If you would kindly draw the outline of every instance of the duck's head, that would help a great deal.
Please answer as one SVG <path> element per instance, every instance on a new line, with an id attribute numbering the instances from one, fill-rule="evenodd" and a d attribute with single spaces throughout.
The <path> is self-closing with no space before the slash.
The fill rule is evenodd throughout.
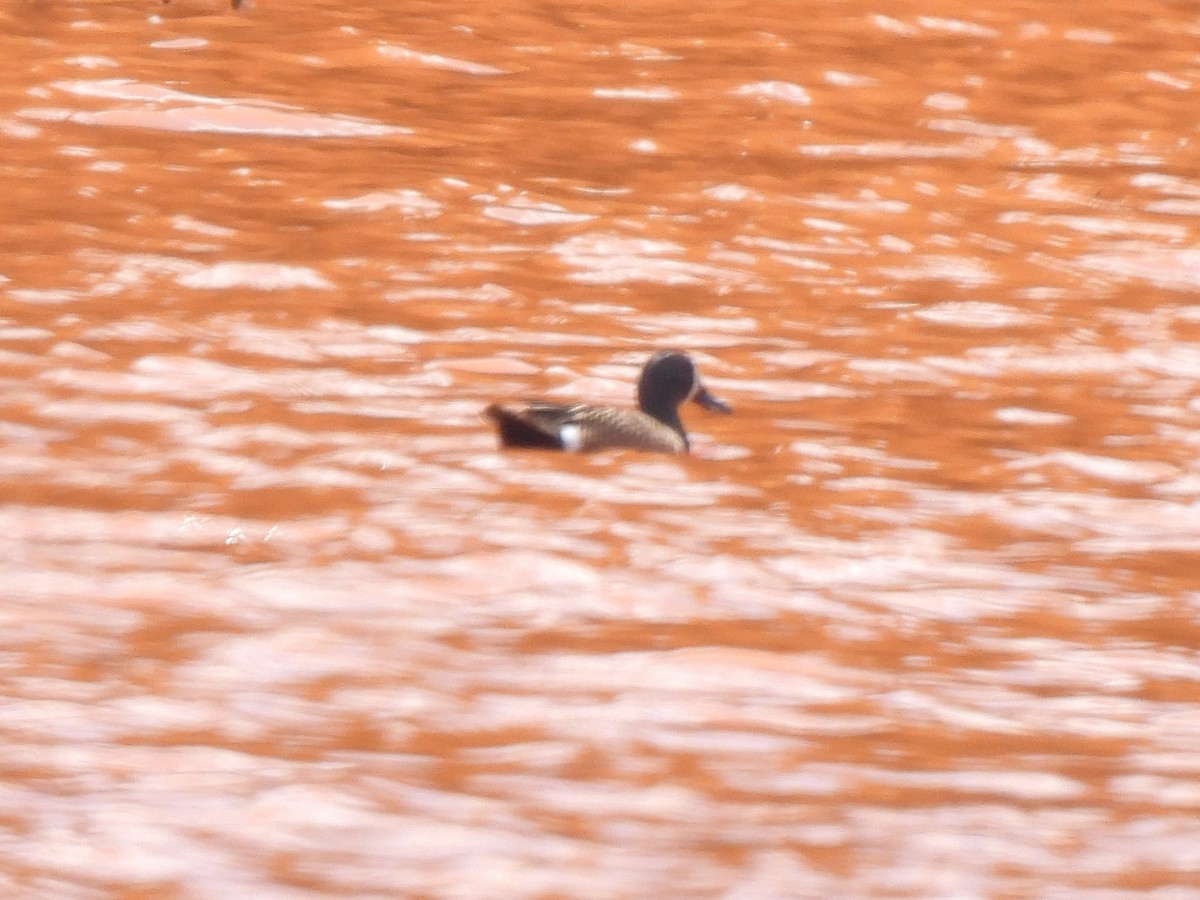
<path id="1" fill-rule="evenodd" d="M 645 364 L 638 383 L 638 404 L 644 411 L 653 412 L 668 406 L 673 409 L 690 400 L 711 411 L 722 413 L 732 412 L 730 405 L 712 394 L 703 386 L 694 362 L 687 353 L 675 350 L 665 350 L 657 353 Z"/>

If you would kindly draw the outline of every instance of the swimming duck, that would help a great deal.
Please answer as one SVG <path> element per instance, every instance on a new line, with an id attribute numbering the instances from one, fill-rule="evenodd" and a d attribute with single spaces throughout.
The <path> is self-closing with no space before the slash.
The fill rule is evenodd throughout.
<path id="1" fill-rule="evenodd" d="M 656 353 L 644 366 L 637 387 L 638 409 L 590 405 L 585 403 L 561 404 L 537 401 L 519 406 L 494 404 L 488 406 L 484 412 L 498 427 L 501 446 L 510 447 L 555 449 L 586 452 L 610 448 L 622 448 L 679 454 L 689 452 L 689 441 L 677 410 L 688 399 L 714 412 L 729 413 L 732 407 L 707 391 L 701 382 L 694 363 L 688 355 L 680 351 L 668 350 Z"/>

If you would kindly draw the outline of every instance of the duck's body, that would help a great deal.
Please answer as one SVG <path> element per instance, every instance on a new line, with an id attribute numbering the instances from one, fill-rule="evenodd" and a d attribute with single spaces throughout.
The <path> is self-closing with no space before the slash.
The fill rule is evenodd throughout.
<path id="1" fill-rule="evenodd" d="M 625 448 L 656 452 L 677 453 L 687 452 L 688 444 L 685 434 L 639 410 L 577 403 L 566 405 L 535 401 L 521 406 L 490 405 L 485 412 L 498 426 L 502 445 L 509 447 L 537 447 L 582 452 L 611 448 Z"/>
<path id="2" fill-rule="evenodd" d="M 729 413 L 730 407 L 707 391 L 701 383 L 692 360 L 686 354 L 676 351 L 661 351 L 644 366 L 638 385 L 638 409 L 591 405 L 583 403 L 559 404 L 536 401 L 522 406 L 491 404 L 484 413 L 498 425 L 501 446 L 553 449 L 583 452 L 612 448 L 623 448 L 677 454 L 689 452 L 689 442 L 677 408 L 689 399 L 713 411 Z"/>

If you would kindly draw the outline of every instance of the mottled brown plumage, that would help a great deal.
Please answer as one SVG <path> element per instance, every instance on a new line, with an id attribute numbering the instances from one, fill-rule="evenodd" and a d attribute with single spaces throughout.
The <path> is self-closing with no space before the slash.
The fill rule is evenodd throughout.
<path id="1" fill-rule="evenodd" d="M 687 354 L 677 351 L 660 351 L 647 362 L 638 381 L 638 409 L 590 405 L 585 403 L 559 404 L 537 401 L 521 405 L 490 404 L 484 412 L 497 425 L 501 446 L 566 450 L 586 452 L 610 448 L 622 448 L 678 454 L 689 452 L 689 442 L 678 412 L 678 407 L 689 399 L 712 411 L 729 413 L 729 405 L 710 394 L 701 383 L 694 364 Z"/>

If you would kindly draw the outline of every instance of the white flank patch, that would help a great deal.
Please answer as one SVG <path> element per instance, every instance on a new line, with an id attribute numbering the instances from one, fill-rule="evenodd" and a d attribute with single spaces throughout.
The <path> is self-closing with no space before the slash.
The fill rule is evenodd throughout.
<path id="1" fill-rule="evenodd" d="M 565 424 L 559 430 L 558 435 L 564 449 L 573 452 L 578 452 L 582 449 L 583 443 L 583 430 L 578 424 Z"/>

